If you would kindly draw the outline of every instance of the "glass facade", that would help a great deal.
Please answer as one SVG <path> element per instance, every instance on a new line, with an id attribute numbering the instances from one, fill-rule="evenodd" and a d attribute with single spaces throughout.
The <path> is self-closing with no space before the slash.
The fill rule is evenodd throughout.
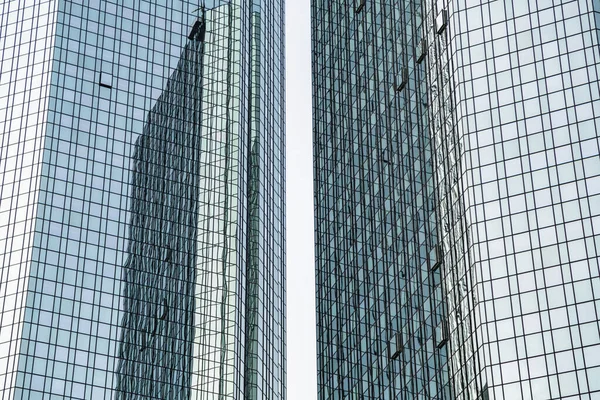
<path id="1" fill-rule="evenodd" d="M 317 312 L 317 338 L 319 399 L 377 399 L 450 398 L 447 338 L 447 319 L 439 256 L 439 228 L 436 218 L 433 145 L 428 134 L 426 63 L 413 63 L 413 43 L 418 43 L 423 6 L 415 2 L 358 2 L 350 6 L 344 2 L 313 1 L 314 138 Z"/>
<path id="2" fill-rule="evenodd" d="M 590 0 L 554 1 L 407 0 L 391 5 L 378 1 L 358 0 L 353 4 L 313 1 L 314 136 L 319 398 L 595 399 L 600 397 L 600 272 L 598 248 L 600 237 L 600 101 L 599 2 Z"/>
<path id="3" fill-rule="evenodd" d="M 118 1 L 13 1 L 0 5 L 1 34 L 0 117 L 1 142 L 0 255 L 0 399 L 56 398 L 125 399 L 285 399 L 285 272 L 283 8 L 283 1 L 135 1 L 128 5 Z"/>

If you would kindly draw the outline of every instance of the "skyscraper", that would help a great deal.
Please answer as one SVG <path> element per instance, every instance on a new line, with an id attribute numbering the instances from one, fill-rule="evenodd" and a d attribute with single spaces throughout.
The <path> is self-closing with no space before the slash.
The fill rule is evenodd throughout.
<path id="1" fill-rule="evenodd" d="M 284 129 L 283 72 L 283 4 L 279 1 L 179 1 L 159 2 L 140 0 L 129 6 L 119 2 L 15 1 L 0 5 L 2 62 L 0 93 L 3 180 L 0 208 L 0 246 L 3 250 L 0 286 L 0 398 L 231 399 L 285 399 Z"/>
<path id="2" fill-rule="evenodd" d="M 600 395 L 599 270 L 600 161 L 598 125 L 600 121 L 598 3 L 586 0 L 503 2 L 435 0 L 388 2 L 358 0 L 354 3 L 316 1 L 312 4 L 316 243 L 319 398 L 549 399 L 554 398 L 590 399 Z"/>
<path id="3" fill-rule="evenodd" d="M 425 77 L 424 64 L 418 64 L 411 76 L 399 61 L 410 56 L 401 42 L 412 39 L 409 27 L 418 24 L 419 7 L 405 11 L 399 4 L 358 3 L 350 8 L 340 2 L 314 2 L 313 7 L 315 184 L 319 381 L 320 398 L 386 399 L 428 397 L 449 399 L 446 335 L 446 314 L 440 282 L 442 269 L 437 265 L 436 250 L 439 246 L 435 209 L 434 162 L 426 112 L 428 98 L 425 83 L 416 84 L 414 76 Z"/>

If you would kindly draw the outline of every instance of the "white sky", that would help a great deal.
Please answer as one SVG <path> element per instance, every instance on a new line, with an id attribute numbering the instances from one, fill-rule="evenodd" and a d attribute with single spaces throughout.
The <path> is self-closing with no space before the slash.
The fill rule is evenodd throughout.
<path id="1" fill-rule="evenodd" d="M 287 229 L 287 400 L 316 400 L 316 338 L 314 273 L 313 186 L 312 142 L 310 13 L 310 0 L 286 0 L 286 130 L 287 152 L 286 207 Z"/>

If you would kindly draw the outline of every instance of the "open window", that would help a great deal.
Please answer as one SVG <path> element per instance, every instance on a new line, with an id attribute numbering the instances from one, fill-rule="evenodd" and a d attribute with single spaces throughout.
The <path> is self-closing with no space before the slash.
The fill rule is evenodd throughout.
<path id="1" fill-rule="evenodd" d="M 100 77 L 99 84 L 100 86 L 105 88 L 112 89 L 112 74 L 104 71 L 100 73 Z"/>
<path id="2" fill-rule="evenodd" d="M 366 4 L 366 0 L 355 0 L 355 13 L 360 13 L 364 8 Z"/>
<path id="3" fill-rule="evenodd" d="M 408 69 L 405 67 L 401 69 L 400 74 L 399 82 L 396 86 L 396 91 L 399 92 L 403 90 L 406 86 L 408 82 Z"/>
<path id="4" fill-rule="evenodd" d="M 446 320 L 442 320 L 438 325 L 436 328 L 435 333 L 435 343 L 437 348 L 440 349 L 445 346 L 448 340 L 448 325 Z"/>
<path id="5" fill-rule="evenodd" d="M 427 53 L 427 40 L 425 36 L 420 42 L 418 46 L 417 47 L 415 57 L 416 57 L 416 61 L 419 65 L 425 58 Z"/>
<path id="6" fill-rule="evenodd" d="M 436 20 L 435 26 L 437 34 L 439 34 L 443 33 L 446 28 L 447 24 L 447 11 L 445 10 L 441 10 L 441 12 L 437 15 Z"/>
<path id="7" fill-rule="evenodd" d="M 433 247 L 433 249 L 429 252 L 428 259 L 428 263 L 430 271 L 435 271 L 441 267 L 443 259 L 442 248 L 439 244 L 438 244 Z"/>
<path id="8" fill-rule="evenodd" d="M 396 332 L 391 338 L 388 345 L 389 353 L 389 357 L 392 359 L 397 359 L 400 355 L 403 349 L 403 342 L 402 333 L 400 332 Z"/>

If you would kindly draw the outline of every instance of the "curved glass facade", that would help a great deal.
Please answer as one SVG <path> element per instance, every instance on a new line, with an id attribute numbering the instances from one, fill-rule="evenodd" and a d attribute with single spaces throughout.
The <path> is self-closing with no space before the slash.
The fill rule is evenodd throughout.
<path id="1" fill-rule="evenodd" d="M 599 278 L 598 228 L 600 177 L 599 143 L 598 34 L 598 2 L 585 0 L 512 2 L 468 0 L 424 0 L 395 2 L 359 0 L 353 3 L 313 1 L 314 129 L 319 398 L 591 399 L 600 396 Z"/>
<path id="2" fill-rule="evenodd" d="M 3 58 L 0 85 L 0 112 L 3 118 L 1 171 L 3 175 L 0 221 L 2 252 L 0 358 L 0 398 L 237 399 L 285 399 L 285 321 L 284 182 L 283 1 L 136 1 L 131 4 L 108 1 L 79 2 L 60 0 L 44 2 L 11 1 L 0 6 Z"/>
<path id="3" fill-rule="evenodd" d="M 600 58 L 598 43 L 598 3 L 584 0 L 552 1 L 537 0 L 526 2 L 438 2 L 438 9 L 445 8 L 449 14 L 447 45 L 438 47 L 448 88 L 454 103 L 452 123 L 447 118 L 445 125 L 453 130 L 463 213 L 461 231 L 452 230 L 461 235 L 466 246 L 464 277 L 457 276 L 454 294 L 457 336 L 453 346 L 453 368 L 457 395 L 469 399 L 483 392 L 491 399 L 590 399 L 600 396 L 599 277 L 599 253 L 600 161 L 597 156 L 600 135 L 597 125 L 600 120 L 598 85 Z"/>

